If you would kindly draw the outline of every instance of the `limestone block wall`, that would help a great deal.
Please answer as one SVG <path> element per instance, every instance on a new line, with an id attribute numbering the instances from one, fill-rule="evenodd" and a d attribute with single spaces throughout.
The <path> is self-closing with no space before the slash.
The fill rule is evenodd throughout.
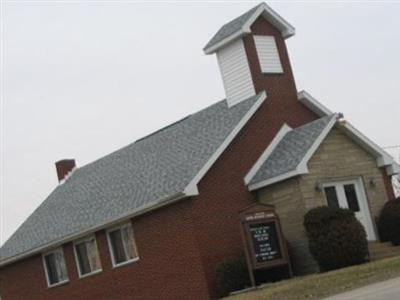
<path id="1" fill-rule="evenodd" d="M 375 158 L 368 153 L 339 130 L 334 128 L 329 134 L 308 163 L 309 174 L 296 177 L 264 188 L 257 191 L 258 200 L 262 203 L 274 205 L 281 220 L 283 232 L 290 246 L 295 274 L 302 274 L 318 271 L 318 267 L 308 250 L 308 242 L 303 225 L 303 219 L 306 212 L 315 207 L 328 204 L 322 191 L 317 191 L 315 187 L 319 183 L 335 181 L 346 179 L 361 178 L 363 183 L 373 221 L 375 227 L 375 220 L 384 204 L 388 199 L 385 189 L 385 185 L 381 170 L 377 167 Z M 369 184 L 372 178 L 375 185 Z"/>

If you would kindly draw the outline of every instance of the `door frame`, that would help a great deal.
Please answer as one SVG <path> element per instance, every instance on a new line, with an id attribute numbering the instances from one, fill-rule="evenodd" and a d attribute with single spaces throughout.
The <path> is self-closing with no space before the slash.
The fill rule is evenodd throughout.
<path id="1" fill-rule="evenodd" d="M 372 216 L 368 199 L 365 189 L 364 184 L 362 177 L 349 177 L 347 178 L 340 178 L 329 180 L 324 181 L 322 185 L 322 191 L 324 195 L 324 199 L 327 205 L 327 199 L 324 188 L 330 186 L 335 186 L 335 191 L 337 185 L 354 184 L 355 186 L 357 196 L 359 196 L 359 203 L 360 209 L 364 216 L 363 216 L 366 221 L 366 226 L 369 227 L 364 229 L 372 234 L 368 240 L 369 241 L 376 241 L 378 236 L 376 230 L 375 223 Z M 339 197 L 338 193 L 336 197 Z M 339 204 L 340 202 L 339 198 L 338 200 Z"/>

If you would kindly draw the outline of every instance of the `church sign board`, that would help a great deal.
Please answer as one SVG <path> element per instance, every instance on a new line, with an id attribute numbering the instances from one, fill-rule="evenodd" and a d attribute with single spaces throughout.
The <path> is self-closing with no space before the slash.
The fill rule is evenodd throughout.
<path id="1" fill-rule="evenodd" d="M 279 219 L 273 207 L 259 204 L 255 204 L 242 211 L 240 215 L 243 243 L 245 247 L 246 259 L 252 284 L 255 285 L 254 270 L 266 269 L 280 266 L 288 268 L 289 274 L 292 277 L 292 272 L 286 244 L 281 229 Z"/>

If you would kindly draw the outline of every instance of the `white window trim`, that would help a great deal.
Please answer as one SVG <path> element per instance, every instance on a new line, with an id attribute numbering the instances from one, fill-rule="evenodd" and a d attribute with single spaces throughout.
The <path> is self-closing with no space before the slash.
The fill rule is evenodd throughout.
<path id="1" fill-rule="evenodd" d="M 112 230 L 113 231 L 127 227 L 131 226 L 133 233 L 135 246 L 137 247 L 136 241 L 133 229 L 132 223 L 130 222 L 128 223 L 120 224 L 120 225 L 112 227 L 106 230 L 106 233 L 109 250 L 112 262 L 113 269 L 114 268 L 120 267 L 122 266 L 133 263 L 139 260 L 139 255 L 137 250 L 137 257 L 133 258 L 123 262 L 116 264 L 115 261 L 114 254 L 112 246 L 111 241 L 109 234 Z"/>
<path id="2" fill-rule="evenodd" d="M 100 258 L 100 254 L 98 249 L 96 237 L 95 235 L 91 235 L 81 239 L 77 240 L 73 242 L 73 248 L 76 266 L 78 273 L 80 279 L 83 278 L 91 276 L 99 273 L 102 272 L 102 266 Z M 96 249 L 99 257 L 100 265 L 101 266 L 100 269 L 96 270 L 86 274 L 81 274 L 81 272 L 79 264 L 78 256 L 75 245 L 94 239 Z"/>
<path id="3" fill-rule="evenodd" d="M 62 247 L 55 249 L 42 254 L 42 261 L 45 272 L 46 281 L 49 289 L 57 286 L 63 285 L 69 282 L 68 270 L 66 264 L 64 252 Z M 45 255 L 46 256 L 53 253 L 57 253 L 58 252 L 62 253 L 63 258 L 67 273 L 67 279 L 53 284 L 50 284 L 50 282 L 47 267 L 45 259 Z"/>

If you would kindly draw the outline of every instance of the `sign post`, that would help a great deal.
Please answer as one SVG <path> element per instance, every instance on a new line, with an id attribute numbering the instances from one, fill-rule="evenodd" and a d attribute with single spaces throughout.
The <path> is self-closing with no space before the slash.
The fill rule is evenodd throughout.
<path id="1" fill-rule="evenodd" d="M 274 208 L 271 206 L 259 204 L 255 204 L 243 210 L 240 214 L 242 238 L 244 243 L 245 248 L 246 260 L 252 286 L 256 285 L 254 274 L 255 270 L 267 269 L 277 267 L 288 267 L 289 277 L 293 276 L 289 257 L 286 242 L 282 233 L 279 219 L 275 212 Z"/>

